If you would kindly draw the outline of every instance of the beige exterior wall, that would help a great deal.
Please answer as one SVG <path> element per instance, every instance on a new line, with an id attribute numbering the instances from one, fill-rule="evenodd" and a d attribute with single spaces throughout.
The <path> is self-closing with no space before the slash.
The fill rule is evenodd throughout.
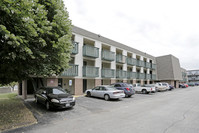
<path id="1" fill-rule="evenodd" d="M 95 86 L 97 86 L 101 85 L 101 79 L 95 79 Z"/>
<path id="2" fill-rule="evenodd" d="M 110 85 L 111 84 L 111 80 L 107 79 L 103 79 L 103 85 Z"/>
<path id="3" fill-rule="evenodd" d="M 95 87 L 95 79 L 87 79 L 87 89 L 91 89 Z"/>
<path id="4" fill-rule="evenodd" d="M 63 79 L 62 84 L 62 88 L 67 90 L 71 93 L 69 94 L 75 94 L 75 79 L 66 78 L 68 79 L 64 78 Z M 72 86 L 69 86 L 69 80 L 72 80 Z"/>
<path id="5" fill-rule="evenodd" d="M 76 78 L 74 81 L 75 81 L 74 84 L 75 88 L 74 86 L 75 91 L 74 89 L 75 95 L 82 95 L 83 93 L 83 79 Z"/>
<path id="6" fill-rule="evenodd" d="M 111 79 L 111 84 L 116 83 L 116 79 Z"/>

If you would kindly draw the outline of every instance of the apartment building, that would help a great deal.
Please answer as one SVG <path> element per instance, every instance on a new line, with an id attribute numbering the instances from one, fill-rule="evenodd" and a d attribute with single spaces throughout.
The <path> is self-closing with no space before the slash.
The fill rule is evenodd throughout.
<path id="1" fill-rule="evenodd" d="M 172 55 L 164 55 L 166 56 L 162 56 L 156 57 L 157 69 L 157 74 L 158 72 L 157 76 L 158 80 L 156 81 L 162 82 L 166 82 L 172 85 L 177 88 L 178 88 L 180 81 L 182 81 L 182 73 L 180 65 L 179 59 Z"/>
<path id="2" fill-rule="evenodd" d="M 91 88 L 97 85 L 104 85 L 111 84 L 117 82 L 139 83 L 144 84 L 154 83 L 156 79 L 156 62 L 155 57 L 125 45 L 109 39 L 94 33 L 88 31 L 75 26 L 73 28 L 73 33 L 72 40 L 74 47 L 72 52 L 70 64 L 71 68 L 67 69 L 60 75 L 58 77 L 58 85 L 62 86 L 64 89 L 68 89 L 72 94 L 81 95 L 86 89 Z M 56 81 L 52 82 L 50 81 L 48 85 L 52 85 L 50 83 L 55 83 Z M 53 80 L 52 77 L 50 80 Z"/>
<path id="3" fill-rule="evenodd" d="M 72 94 L 78 95 L 82 95 L 86 89 L 93 88 L 94 86 L 111 84 L 117 82 L 138 83 L 145 84 L 154 83 L 156 80 L 157 71 L 156 68 L 156 58 L 153 56 L 118 42 L 109 39 L 102 36 L 80 28 L 75 26 L 74 26 L 72 30 L 73 33 L 72 40 L 74 47 L 71 54 L 70 67 L 69 69 L 65 70 L 62 74 L 53 76 L 48 78 L 38 77 L 33 78 L 36 85 L 33 85 L 30 80 L 26 80 L 22 82 L 19 87 L 19 94 L 26 98 L 27 93 L 29 94 L 33 93 L 34 89 L 42 86 L 60 86 L 65 89 L 66 89 Z"/>
<path id="4" fill-rule="evenodd" d="M 188 78 L 186 69 L 182 68 L 181 67 L 182 79 L 181 81 L 180 79 L 180 83 L 187 83 L 188 82 Z"/>
<path id="5" fill-rule="evenodd" d="M 193 83 L 198 82 L 199 82 L 199 70 L 187 70 L 188 82 L 195 82 Z"/>

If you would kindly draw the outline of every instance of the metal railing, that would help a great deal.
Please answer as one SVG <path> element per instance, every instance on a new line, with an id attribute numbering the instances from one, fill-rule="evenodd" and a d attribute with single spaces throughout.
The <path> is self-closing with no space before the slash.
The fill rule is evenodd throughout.
<path id="1" fill-rule="evenodd" d="M 93 47 L 94 46 L 84 45 L 83 48 L 83 55 L 88 57 L 97 58 L 99 57 L 99 48 Z"/>
<path id="2" fill-rule="evenodd" d="M 101 72 L 101 76 L 104 78 L 114 78 L 115 76 L 115 70 L 113 69 L 106 68 L 102 68 Z"/>
<path id="3" fill-rule="evenodd" d="M 116 78 L 127 78 L 127 72 L 122 70 L 116 70 Z"/>
<path id="4" fill-rule="evenodd" d="M 128 71 L 127 74 L 127 78 L 130 79 L 136 79 L 136 72 L 132 72 Z"/>
<path id="5" fill-rule="evenodd" d="M 83 77 L 99 77 L 99 68 L 98 67 L 90 66 L 83 66 L 83 70 L 82 68 L 83 72 Z"/>
<path id="6" fill-rule="evenodd" d="M 127 57 L 127 64 L 130 65 L 136 65 L 136 59 L 129 57 Z"/>
<path id="7" fill-rule="evenodd" d="M 72 54 L 78 54 L 78 49 L 79 43 L 74 41 L 72 43 L 73 45 Z"/>
<path id="8" fill-rule="evenodd" d="M 116 54 L 116 62 L 121 63 L 125 63 L 126 59 L 126 57 L 124 55 L 120 54 Z"/>
<path id="9" fill-rule="evenodd" d="M 66 77 L 78 76 L 78 65 L 70 64 L 70 68 L 69 68 L 65 70 L 61 73 L 61 76 L 68 76 Z"/>
<path id="10" fill-rule="evenodd" d="M 102 51 L 101 55 L 103 60 L 114 61 L 115 59 L 115 53 L 107 50 L 102 50 Z"/>

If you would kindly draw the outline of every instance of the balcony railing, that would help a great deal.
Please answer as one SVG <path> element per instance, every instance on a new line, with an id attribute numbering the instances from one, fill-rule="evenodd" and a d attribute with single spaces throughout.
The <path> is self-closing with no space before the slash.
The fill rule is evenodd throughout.
<path id="1" fill-rule="evenodd" d="M 129 57 L 127 57 L 127 64 L 130 65 L 136 65 L 136 59 Z"/>
<path id="2" fill-rule="evenodd" d="M 83 66 L 83 77 L 99 77 L 99 68 L 98 67 L 88 66 Z"/>
<path id="3" fill-rule="evenodd" d="M 104 78 L 114 78 L 115 76 L 115 70 L 113 69 L 103 68 L 101 71 L 101 76 Z"/>
<path id="4" fill-rule="evenodd" d="M 145 67 L 145 65 L 144 61 L 138 60 L 137 61 L 137 66 L 140 67 Z"/>
<path id="5" fill-rule="evenodd" d="M 127 72 L 122 70 L 116 70 L 116 78 L 127 78 Z"/>
<path id="6" fill-rule="evenodd" d="M 101 55 L 103 60 L 114 61 L 115 59 L 115 53 L 107 50 L 102 50 L 102 54 Z"/>
<path id="7" fill-rule="evenodd" d="M 78 42 L 74 42 L 73 40 L 72 44 L 73 44 L 72 54 L 78 54 Z"/>
<path id="8" fill-rule="evenodd" d="M 149 62 L 145 62 L 145 66 L 146 68 L 150 68 L 150 63 Z"/>
<path id="9" fill-rule="evenodd" d="M 69 68 L 62 72 L 61 76 L 65 76 L 69 77 L 78 76 L 78 65 L 70 64 L 70 68 Z"/>
<path id="10" fill-rule="evenodd" d="M 136 79 L 136 72 L 132 72 L 128 71 L 127 74 L 127 78 L 130 79 Z"/>
<path id="11" fill-rule="evenodd" d="M 121 63 L 125 63 L 126 59 L 126 57 L 124 55 L 118 54 L 116 56 L 116 62 Z"/>
<path id="12" fill-rule="evenodd" d="M 154 64 L 152 63 L 151 67 L 154 71 L 156 68 L 156 64 Z"/>
<path id="13" fill-rule="evenodd" d="M 83 55 L 88 57 L 97 58 L 99 57 L 99 48 L 93 47 L 94 46 L 84 45 L 83 48 Z"/>
<path id="14" fill-rule="evenodd" d="M 145 79 L 145 74 L 143 73 L 138 73 L 137 71 L 136 76 L 136 78 L 139 79 Z"/>
<path id="15" fill-rule="evenodd" d="M 151 74 L 145 74 L 145 79 L 150 80 L 151 78 Z"/>

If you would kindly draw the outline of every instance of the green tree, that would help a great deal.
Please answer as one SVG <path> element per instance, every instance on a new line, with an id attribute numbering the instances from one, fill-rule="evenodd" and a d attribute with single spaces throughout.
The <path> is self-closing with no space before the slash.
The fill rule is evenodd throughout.
<path id="1" fill-rule="evenodd" d="M 71 39 L 72 34 L 71 29 L 71 22 L 69 19 L 68 13 L 65 8 L 62 0 L 1 0 L 0 3 L 0 68 L 0 84 L 7 84 L 14 81 L 19 81 L 27 79 L 31 76 L 35 75 L 42 76 L 50 76 L 54 74 L 58 75 L 66 68 L 68 67 L 68 62 L 70 59 L 70 53 L 72 48 Z"/>

